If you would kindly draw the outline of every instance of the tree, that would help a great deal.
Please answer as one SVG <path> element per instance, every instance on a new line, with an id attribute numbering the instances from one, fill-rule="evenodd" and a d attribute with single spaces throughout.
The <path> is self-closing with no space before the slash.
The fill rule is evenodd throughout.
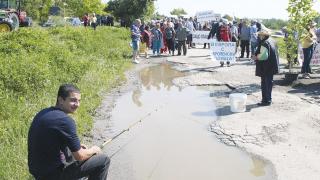
<path id="1" fill-rule="evenodd" d="M 42 18 L 43 17 L 47 17 L 48 15 L 49 9 L 54 3 L 54 1 L 52 0 L 23 0 L 25 1 L 21 1 L 21 6 L 22 10 L 26 11 L 28 16 L 32 17 L 34 19 L 39 19 L 41 22 Z"/>
<path id="2" fill-rule="evenodd" d="M 153 13 L 153 19 L 163 19 L 167 16 L 159 14 L 157 11 L 154 15 Z"/>
<path id="3" fill-rule="evenodd" d="M 107 6 L 104 10 L 110 12 L 114 15 L 115 18 L 124 20 L 127 26 L 129 26 L 134 20 L 139 18 L 143 21 L 151 20 L 150 19 L 154 12 L 154 1 L 152 0 L 113 0 L 109 1 Z"/>
<path id="4" fill-rule="evenodd" d="M 227 21 L 232 21 L 233 19 L 233 17 L 227 14 L 225 14 L 222 18 L 229 20 Z"/>
<path id="5" fill-rule="evenodd" d="M 78 9 L 76 13 L 78 16 L 82 16 L 85 13 L 91 13 L 102 14 L 105 7 L 104 3 L 103 5 L 101 1 L 102 0 L 82 0 L 82 4 L 79 3 L 79 0 L 68 0 L 71 4 L 71 2 L 73 3 L 69 6 L 72 7 L 74 7 Z M 76 2 L 78 1 L 78 3 Z M 80 6 L 81 5 L 83 6 Z"/>
<path id="6" fill-rule="evenodd" d="M 57 6 L 64 10 L 68 16 L 74 15 L 80 17 L 85 13 L 90 13 L 94 12 L 98 14 L 104 13 L 103 12 L 103 10 L 105 6 L 106 5 L 102 4 L 101 0 L 23 0 L 21 6 L 22 4 L 22 9 L 25 10 L 28 14 L 28 16 L 30 16 L 34 19 L 38 19 L 41 21 L 45 21 L 49 15 L 49 11 L 50 7 L 55 6 Z"/>
<path id="7" fill-rule="evenodd" d="M 170 13 L 171 15 L 175 15 L 179 17 L 182 15 L 186 15 L 188 13 L 182 8 L 176 8 L 178 9 L 173 9 Z"/>
<path id="8" fill-rule="evenodd" d="M 288 24 L 288 21 L 283 20 L 279 19 L 271 18 L 273 19 L 263 19 L 262 22 L 265 26 L 271 29 L 279 30 L 285 26 L 289 25 Z"/>
<path id="9" fill-rule="evenodd" d="M 299 40 L 302 34 L 305 30 L 305 28 L 310 20 L 312 20 L 317 16 L 317 12 L 312 9 L 312 6 L 314 1 L 312 0 L 289 0 L 288 8 L 287 10 L 289 14 L 289 21 L 287 29 L 288 33 L 287 44 L 287 52 L 288 56 L 287 59 L 289 67 L 289 69 L 291 69 L 294 61 L 293 60 L 298 57 L 297 50 L 298 48 L 297 39 Z"/>

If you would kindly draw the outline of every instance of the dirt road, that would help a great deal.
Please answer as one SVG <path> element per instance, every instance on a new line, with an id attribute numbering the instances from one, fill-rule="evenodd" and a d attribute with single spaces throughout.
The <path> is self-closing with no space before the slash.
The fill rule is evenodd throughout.
<path id="1" fill-rule="evenodd" d="M 230 175 L 233 171 L 226 171 L 221 174 L 210 167 L 216 166 L 218 157 L 214 155 L 217 149 L 232 152 L 225 155 L 227 159 L 220 159 L 218 164 L 220 167 L 222 162 L 231 162 L 224 167 L 239 163 L 239 167 L 249 168 L 249 170 L 237 169 L 238 174 L 243 175 L 244 179 L 258 179 L 299 180 L 303 179 L 318 180 L 320 176 L 320 166 L 319 162 L 320 146 L 319 86 L 320 76 L 313 74 L 313 78 L 309 80 L 299 80 L 294 87 L 283 85 L 283 75 L 276 76 L 273 92 L 273 104 L 268 107 L 259 107 L 255 104 L 260 101 L 260 79 L 254 76 L 254 65 L 247 60 L 238 61 L 230 67 L 219 67 L 219 62 L 212 62 L 208 55 L 208 50 L 200 49 L 191 49 L 187 56 L 177 56 L 144 60 L 127 74 L 128 79 L 127 83 L 109 93 L 97 113 L 96 122 L 93 131 L 94 143 L 98 143 L 110 137 L 141 116 L 162 106 L 161 110 L 155 112 L 149 116 L 154 121 L 148 121 L 120 138 L 117 142 L 106 148 L 107 153 L 113 155 L 112 163 L 110 170 L 110 179 L 160 179 L 164 180 L 177 179 L 216 179 L 238 179 Z M 247 111 L 243 113 L 231 113 L 229 106 L 228 95 L 234 92 L 239 92 L 248 94 Z M 152 73 L 148 69 L 145 76 L 138 73 L 145 68 L 165 61 L 176 70 L 175 72 L 163 71 L 162 74 L 171 73 L 170 78 L 160 80 L 161 83 L 157 83 L 160 72 Z M 243 155 L 242 152 L 248 152 L 263 159 L 272 165 L 261 168 L 266 175 L 255 176 L 250 169 L 254 160 L 249 160 L 250 156 Z M 157 91 L 164 91 L 161 97 L 153 92 L 148 94 L 148 88 Z M 196 86 L 206 86 L 205 91 L 197 90 Z M 214 136 L 229 147 L 216 142 Z M 156 80 L 144 80 L 153 75 Z M 168 88 L 173 89 L 173 93 L 165 93 Z M 216 108 L 215 112 L 210 106 L 211 102 Z M 231 147 L 236 147 L 243 151 L 238 151 Z M 150 149 L 143 149 L 145 143 L 150 145 L 144 147 Z M 201 114 L 201 112 L 209 112 L 209 114 Z M 203 157 L 195 156 L 203 153 Z M 187 165 L 194 161 L 193 166 Z M 125 107 L 125 109 L 116 109 L 119 107 Z M 272 173 L 274 167 L 276 176 Z M 179 101 L 183 104 L 174 104 Z M 173 153 L 170 148 L 177 151 Z M 261 164 L 259 159 L 256 164 Z M 180 100 L 170 101 L 176 98 Z M 189 102 L 183 102 L 186 98 Z M 187 104 L 192 106 L 182 106 Z M 202 172 L 212 172 L 212 174 Z M 168 82 L 172 82 L 174 86 Z"/>

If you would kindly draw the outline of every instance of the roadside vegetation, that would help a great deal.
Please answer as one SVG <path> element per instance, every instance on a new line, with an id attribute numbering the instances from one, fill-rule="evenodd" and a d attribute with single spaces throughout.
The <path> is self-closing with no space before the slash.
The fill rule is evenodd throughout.
<path id="1" fill-rule="evenodd" d="M 286 46 L 284 38 L 275 38 L 274 36 L 274 40 L 276 41 L 278 48 L 280 58 L 286 59 L 286 53 L 287 49 L 286 51 Z M 283 63 L 285 63 L 284 61 Z"/>
<path id="2" fill-rule="evenodd" d="M 130 36 L 128 30 L 119 28 L 105 27 L 101 27 L 94 31 L 90 28 L 87 29 L 83 28 L 62 27 L 49 29 L 37 28 L 23 28 L 16 32 L 0 34 L 0 149 L 0 179 L 11 180 L 21 180 L 30 178 L 27 167 L 27 135 L 30 124 L 35 114 L 41 109 L 55 104 L 57 90 L 60 84 L 65 83 L 74 83 L 79 87 L 82 93 L 82 102 L 80 108 L 74 116 L 78 125 L 78 130 L 81 135 L 88 133 L 93 124 L 92 117 L 95 113 L 95 110 L 100 103 L 104 92 L 124 79 L 123 73 L 125 69 L 129 67 L 131 63 L 127 59 L 131 53 L 130 48 L 128 44 Z"/>

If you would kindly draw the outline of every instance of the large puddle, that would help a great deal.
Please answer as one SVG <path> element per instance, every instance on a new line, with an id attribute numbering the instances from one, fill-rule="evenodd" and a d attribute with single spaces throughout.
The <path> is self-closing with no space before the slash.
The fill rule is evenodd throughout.
<path id="1" fill-rule="evenodd" d="M 215 120 L 215 106 L 213 101 L 209 96 L 210 92 L 209 89 L 203 88 L 191 87 L 180 89 L 172 84 L 172 79 L 176 77 L 180 77 L 185 75 L 177 71 L 172 70 L 168 64 L 162 64 L 160 65 L 143 69 L 140 73 L 142 84 L 140 88 L 132 92 L 123 95 L 116 101 L 116 105 L 112 112 L 110 127 L 107 133 L 111 136 L 115 135 L 130 126 L 134 126 L 129 131 L 123 134 L 109 144 L 106 148 L 107 153 L 112 157 L 112 162 L 110 167 L 108 180 L 145 180 L 149 179 L 154 180 L 272 180 L 272 174 L 271 167 L 262 161 L 247 154 L 233 147 L 227 146 L 217 141 L 213 134 L 208 129 L 211 122 Z"/>

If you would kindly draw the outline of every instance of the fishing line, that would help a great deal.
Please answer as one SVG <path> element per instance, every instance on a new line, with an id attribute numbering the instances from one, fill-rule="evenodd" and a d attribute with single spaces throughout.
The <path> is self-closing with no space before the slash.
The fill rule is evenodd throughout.
<path id="1" fill-rule="evenodd" d="M 148 117 L 153 113 L 158 111 L 158 110 L 163 107 L 161 106 L 157 108 L 156 108 L 152 111 L 148 113 L 137 121 L 129 125 L 128 128 L 124 129 L 117 134 L 111 138 L 103 142 L 100 146 L 101 149 L 103 149 L 106 145 L 110 143 L 114 140 L 120 136 L 124 133 L 128 131 L 137 125 L 137 124 L 142 123 L 142 121 Z"/>

